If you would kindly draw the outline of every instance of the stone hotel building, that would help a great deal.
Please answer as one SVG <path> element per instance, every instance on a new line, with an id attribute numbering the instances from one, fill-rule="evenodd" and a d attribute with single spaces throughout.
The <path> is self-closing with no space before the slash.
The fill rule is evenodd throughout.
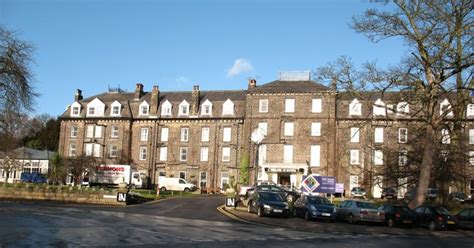
<path id="1" fill-rule="evenodd" d="M 410 178 L 400 178 L 398 182 L 390 181 L 383 172 L 390 157 L 387 152 L 397 151 L 399 163 L 409 163 L 407 154 L 412 151 L 408 145 L 412 128 L 417 122 L 407 117 L 411 106 L 405 102 L 393 102 L 390 94 L 379 95 L 375 93 L 361 92 L 357 97 L 346 92 L 340 92 L 311 80 L 309 73 L 280 73 L 278 80 L 260 85 L 254 80 L 249 80 L 247 90 L 201 91 L 197 85 L 190 91 L 161 92 L 156 85 L 147 93 L 141 84 L 137 84 L 133 93 L 114 90 L 86 98 L 77 90 L 73 102 L 61 116 L 61 127 L 59 153 L 66 157 L 73 157 L 83 154 L 95 157 L 104 164 L 131 164 L 135 169 L 148 175 L 152 184 L 156 183 L 158 176 L 179 177 L 187 179 L 206 191 L 217 191 L 229 183 L 232 177 L 238 180 L 242 158 L 249 156 L 251 180 L 268 181 L 289 185 L 300 186 L 302 176 L 310 172 L 325 176 L 335 176 L 338 183 L 343 183 L 347 194 L 353 186 L 362 186 L 379 198 L 383 187 L 399 185 L 399 194 L 403 196 Z M 251 133 L 258 128 L 266 136 L 258 145 L 251 141 Z M 474 174 L 471 179 L 459 184 L 466 191 L 474 192 Z M 470 144 L 474 144 L 474 127 L 469 120 L 466 130 Z M 474 118 L 474 104 L 469 104 L 466 115 Z M 449 105 L 449 98 L 440 103 L 440 108 Z"/>

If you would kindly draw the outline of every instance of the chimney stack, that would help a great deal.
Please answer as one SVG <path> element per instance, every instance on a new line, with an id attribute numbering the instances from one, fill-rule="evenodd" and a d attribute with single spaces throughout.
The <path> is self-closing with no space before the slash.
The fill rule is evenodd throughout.
<path id="1" fill-rule="evenodd" d="M 334 76 L 331 81 L 331 87 L 333 90 L 337 91 L 337 80 Z"/>
<path id="2" fill-rule="evenodd" d="M 152 89 L 151 100 L 151 109 L 150 111 L 151 115 L 152 115 L 158 114 L 159 98 L 159 87 L 156 85 L 154 85 Z"/>
<path id="3" fill-rule="evenodd" d="M 74 99 L 76 100 L 74 101 L 79 101 L 83 99 L 82 92 L 80 89 L 77 89 L 75 95 Z"/>
<path id="4" fill-rule="evenodd" d="M 135 95 L 135 99 L 139 99 L 144 95 L 143 88 L 143 84 L 139 83 L 136 84 Z"/>
<path id="5" fill-rule="evenodd" d="M 196 116 L 198 115 L 199 106 L 199 102 L 200 94 L 199 85 L 195 85 L 193 86 L 192 95 L 191 109 L 190 111 L 191 115 Z"/>
<path id="6" fill-rule="evenodd" d="M 256 80 L 251 78 L 251 79 L 248 80 L 248 87 L 249 91 L 251 89 L 253 89 L 257 87 Z"/>

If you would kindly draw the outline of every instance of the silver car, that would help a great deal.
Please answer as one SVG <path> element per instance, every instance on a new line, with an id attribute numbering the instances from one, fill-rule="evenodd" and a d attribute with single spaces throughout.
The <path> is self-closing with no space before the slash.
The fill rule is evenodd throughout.
<path id="1" fill-rule="evenodd" d="M 341 220 L 346 221 L 351 224 L 361 221 L 366 222 L 378 222 L 380 223 L 385 222 L 385 212 L 382 210 L 378 210 L 376 206 L 372 203 L 367 201 L 357 200 L 346 200 L 340 204 L 340 205 L 337 209 L 337 219 Z"/>

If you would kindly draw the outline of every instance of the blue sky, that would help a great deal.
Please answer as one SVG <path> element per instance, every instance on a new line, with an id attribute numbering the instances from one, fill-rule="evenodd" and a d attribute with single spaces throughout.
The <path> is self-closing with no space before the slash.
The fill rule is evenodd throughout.
<path id="1" fill-rule="evenodd" d="M 201 90 L 246 89 L 248 77 L 257 77 L 257 85 L 275 80 L 279 71 L 298 70 L 313 70 L 343 55 L 351 56 L 356 64 L 374 60 L 382 65 L 397 64 L 405 50 L 401 41 L 393 39 L 374 44 L 362 35 L 354 32 L 348 25 L 353 15 L 360 14 L 369 7 L 377 7 L 366 0 L 234 0 L 195 0 L 153 1 L 137 0 L 133 1 L 117 0 L 84 1 L 38 0 L 0 0 L 0 24 L 17 31 L 19 37 L 33 44 L 36 48 L 32 70 L 35 75 L 34 86 L 41 96 L 37 99 L 36 114 L 47 113 L 55 116 L 60 115 L 73 100 L 75 89 L 80 88 L 86 97 L 107 91 L 109 85 L 133 91 L 136 83 L 142 82 L 148 92 L 156 83 L 162 91 L 191 90 L 193 85 L 200 85 Z"/>

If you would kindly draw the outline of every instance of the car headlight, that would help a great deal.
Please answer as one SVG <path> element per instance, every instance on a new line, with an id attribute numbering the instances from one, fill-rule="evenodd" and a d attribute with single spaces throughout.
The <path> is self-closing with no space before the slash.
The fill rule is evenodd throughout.
<path id="1" fill-rule="evenodd" d="M 317 209 L 314 205 L 310 205 L 310 209 L 313 211 L 317 211 Z"/>
<path id="2" fill-rule="evenodd" d="M 285 205 L 284 209 L 285 207 L 285 209 L 289 209 L 289 206 L 286 202 Z"/>
<path id="3" fill-rule="evenodd" d="M 263 207 L 267 209 L 270 209 L 271 208 L 270 205 L 264 204 Z"/>

